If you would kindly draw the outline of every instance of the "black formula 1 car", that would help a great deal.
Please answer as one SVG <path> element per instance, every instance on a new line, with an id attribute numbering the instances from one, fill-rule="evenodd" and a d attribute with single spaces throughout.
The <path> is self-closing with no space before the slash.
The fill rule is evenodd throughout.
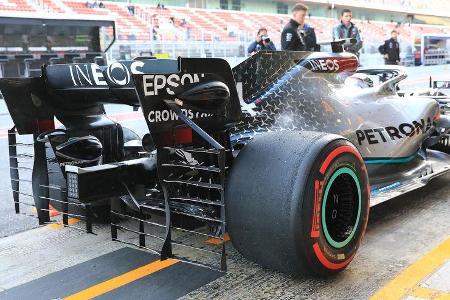
<path id="1" fill-rule="evenodd" d="M 440 115 L 438 102 L 430 99 L 396 96 L 397 83 L 407 76 L 401 69 L 358 68 L 357 57 L 347 53 L 284 52 L 260 52 L 231 69 L 225 60 L 210 58 L 180 58 L 176 60 L 141 60 L 116 62 L 103 69 L 94 64 L 44 65 L 42 78 L 1 79 L 0 87 L 16 127 L 10 131 L 11 180 L 17 212 L 20 204 L 20 158 L 16 134 L 34 134 L 33 194 L 41 224 L 49 221 L 49 203 L 61 211 L 66 225 L 68 216 L 75 214 L 86 221 L 88 231 L 92 231 L 92 220 L 104 214 L 111 216 L 112 239 L 132 243 L 119 237 L 124 230 L 139 237 L 138 247 L 158 251 L 163 259 L 182 256 L 188 250 L 219 254 L 221 269 L 226 269 L 226 243 L 218 243 L 221 251 L 212 251 L 189 243 L 174 232 L 225 240 L 227 232 L 235 248 L 245 257 L 263 266 L 289 273 L 314 273 L 324 276 L 334 274 L 345 268 L 354 257 L 366 229 L 370 206 L 424 186 L 433 178 L 450 171 L 449 147 L 441 145 L 450 128 L 449 118 Z M 142 138 L 107 117 L 103 107 L 106 102 L 141 107 L 149 132 Z M 139 223 L 135 230 L 124 224 L 125 217 Z M 160 247 L 156 249 L 150 239 L 161 241 Z M 63 125 L 55 129 L 55 118 Z M 433 150 L 439 144 L 442 151 Z"/>

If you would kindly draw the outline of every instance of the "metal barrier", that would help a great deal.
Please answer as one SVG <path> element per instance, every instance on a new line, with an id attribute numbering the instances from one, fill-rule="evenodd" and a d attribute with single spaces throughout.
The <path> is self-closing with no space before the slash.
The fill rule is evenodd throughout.
<path id="1" fill-rule="evenodd" d="M 227 59 L 231 66 L 236 65 L 248 57 L 247 51 L 247 47 L 252 40 L 243 39 L 239 41 L 224 42 L 220 41 L 156 41 L 150 42 L 140 41 L 124 41 L 118 40 L 114 46 L 110 50 L 107 54 L 108 61 L 131 59 L 142 55 L 142 53 L 151 53 L 156 56 L 162 53 L 171 58 L 184 57 L 214 57 Z M 361 65 L 384 65 L 384 59 L 382 55 L 377 52 L 373 53 L 365 52 L 360 55 L 360 61 Z M 408 66 L 414 64 L 414 57 L 410 54 L 405 53 L 401 53 L 401 63 Z M 332 50 L 328 47 L 322 47 L 322 51 L 326 52 Z M 370 48 L 371 44 L 366 47 Z"/>
<path id="2" fill-rule="evenodd" d="M 180 56 L 183 57 L 247 57 L 246 48 L 242 42 L 229 42 L 203 41 L 162 41 L 144 42 L 140 43 L 136 41 L 118 41 L 110 50 L 108 54 L 108 60 L 122 59 L 131 59 L 135 57 L 141 56 L 141 53 L 146 53 L 150 52 L 154 54 L 161 53 L 168 54 L 169 57 L 175 58 Z"/>
<path id="3" fill-rule="evenodd" d="M 8 141 L 11 185 L 14 205 L 16 214 L 19 214 L 38 219 L 40 225 L 54 224 L 58 223 L 65 227 L 68 227 L 89 233 L 93 233 L 93 214 L 90 206 L 85 204 L 70 201 L 67 197 L 66 187 L 49 183 L 49 176 L 53 171 L 47 170 L 47 160 L 45 156 L 46 147 L 43 143 L 37 142 L 23 142 L 18 140 L 20 136 L 18 134 L 15 127 L 8 131 Z M 84 222 L 86 226 L 82 227 L 70 224 L 69 218 L 75 218 Z M 56 216 L 52 216 L 52 204 L 62 207 Z M 42 172 L 37 171 L 43 166 Z M 76 209 L 76 214 L 72 211 Z"/>

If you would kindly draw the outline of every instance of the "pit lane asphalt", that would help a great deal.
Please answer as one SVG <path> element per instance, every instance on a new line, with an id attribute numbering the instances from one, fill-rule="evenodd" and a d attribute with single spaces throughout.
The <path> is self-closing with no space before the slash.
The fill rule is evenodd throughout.
<path id="1" fill-rule="evenodd" d="M 426 188 L 381 204 L 372 208 L 367 232 L 362 244 L 353 262 L 339 275 L 325 280 L 303 276 L 298 277 L 290 276 L 264 269 L 248 261 L 241 256 L 229 245 L 228 272 L 220 278 L 186 295 L 185 299 L 367 299 L 407 267 L 442 242 L 450 237 L 450 175 L 433 180 Z M 124 247 L 121 243 L 111 241 L 109 226 L 98 225 L 93 229 L 98 235 L 89 235 L 74 229 L 41 227 L 0 239 L 0 291 L 9 289 L 46 275 L 84 262 Z M 141 297 L 145 300 L 145 293 L 153 293 L 141 286 L 142 293 Z M 187 275 L 183 280 L 190 281 Z"/>
<path id="2" fill-rule="evenodd" d="M 373 294 L 409 265 L 450 236 L 450 174 L 433 181 L 425 188 L 371 208 L 368 229 L 362 245 L 354 260 L 346 270 L 336 277 L 324 280 L 308 277 L 294 277 L 263 269 L 243 258 L 231 248 L 229 259 L 229 272 L 223 277 L 187 295 L 187 299 L 211 298 L 226 299 L 300 299 L 308 298 L 321 299 L 364 299 Z M 47 227 L 35 228 L 37 224 L 36 220 L 14 214 L 10 190 L 7 153 L 7 139 L 0 139 L 0 220 L 0 287 L 0 291 L 14 287 L 45 275 L 102 255 L 123 247 L 123 245 L 110 240 L 109 226 L 96 226 L 97 236 L 90 235 L 71 229 L 51 229 Z M 410 85 L 418 88 L 427 87 L 429 71 L 425 70 L 437 68 L 417 68 L 416 77 L 410 76 Z M 140 122 L 133 121 L 126 125 L 131 128 L 142 126 Z"/>

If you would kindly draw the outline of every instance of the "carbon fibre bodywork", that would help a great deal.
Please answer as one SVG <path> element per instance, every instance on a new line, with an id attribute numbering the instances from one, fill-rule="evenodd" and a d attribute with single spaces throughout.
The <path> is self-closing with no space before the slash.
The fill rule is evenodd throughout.
<path id="1" fill-rule="evenodd" d="M 365 88 L 348 86 L 344 81 L 354 70 L 347 68 L 340 72 L 317 70 L 315 61 L 326 60 L 322 54 L 310 54 L 303 64 L 289 54 L 283 53 L 263 53 L 258 57 L 253 57 L 233 69 L 238 87 L 242 86 L 244 117 L 233 129 L 231 139 L 234 144 L 243 143 L 257 134 L 268 131 L 291 130 L 313 130 L 339 134 L 346 137 L 357 147 L 364 159 L 369 172 L 372 189 L 371 206 L 425 185 L 433 177 L 449 171 L 450 157 L 446 154 L 429 150 L 424 142 L 447 131 L 449 123 L 444 115 L 439 121 L 439 107 L 437 102 L 423 97 L 400 98 L 396 92 L 396 85 L 407 76 L 403 67 L 376 67 L 360 68 L 355 72 L 380 77 L 377 85 Z M 263 73 L 259 75 L 258 70 L 277 70 L 270 74 Z"/>
<path id="2" fill-rule="evenodd" d="M 223 81 L 230 87 L 231 100 L 223 116 L 183 112 L 203 127 L 208 128 L 217 123 L 227 126 L 232 147 L 239 149 L 256 135 L 269 131 L 298 130 L 320 131 L 342 135 L 351 141 L 359 150 L 370 170 L 371 184 L 378 195 L 380 188 L 394 185 L 393 189 L 400 187 L 405 182 L 434 172 L 427 159 L 429 155 L 425 141 L 448 130 L 448 122 L 436 120 L 439 115 L 439 107 L 436 101 L 422 97 L 411 96 L 407 99 L 397 96 L 396 85 L 407 76 L 402 67 L 373 67 L 357 69 L 358 64 L 356 56 L 344 53 L 288 52 L 262 52 L 258 53 L 231 69 L 226 62 L 216 59 L 193 59 L 132 61 L 116 62 L 103 69 L 93 64 L 79 64 L 47 66 L 44 70 L 43 82 L 38 78 L 18 80 L 2 79 L 8 105 L 19 132 L 39 132 L 39 128 L 30 128 L 30 120 L 34 118 L 34 123 L 42 124 L 42 119 L 51 119 L 54 114 L 67 128 L 80 119 L 69 115 L 101 115 L 100 103 L 119 103 L 142 107 L 146 121 L 155 143 L 159 143 L 158 133 L 182 123 L 173 113 L 169 114 L 161 99 L 171 98 L 186 85 L 216 79 Z M 345 79 L 355 73 L 379 77 L 377 84 L 371 87 L 353 87 L 345 84 Z M 31 101 L 17 94 L 17 90 L 31 94 Z M 434 159 L 446 166 L 449 160 L 445 156 Z M 30 115 L 24 115 L 20 112 L 25 106 Z M 32 104 L 37 100 L 41 101 L 39 107 Z M 18 105 L 10 105 L 13 97 Z M 156 74 L 143 77 L 139 74 Z"/>

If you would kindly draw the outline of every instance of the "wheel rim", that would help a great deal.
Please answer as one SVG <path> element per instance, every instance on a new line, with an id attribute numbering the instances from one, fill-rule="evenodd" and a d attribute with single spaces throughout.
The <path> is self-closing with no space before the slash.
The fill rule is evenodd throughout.
<path id="1" fill-rule="evenodd" d="M 322 227 L 323 232 L 328 243 L 335 248 L 341 248 L 346 246 L 352 239 L 357 229 L 361 211 L 361 190 L 358 178 L 353 170 L 347 167 L 343 167 L 336 170 L 332 175 L 326 186 L 322 203 L 321 215 Z"/>

